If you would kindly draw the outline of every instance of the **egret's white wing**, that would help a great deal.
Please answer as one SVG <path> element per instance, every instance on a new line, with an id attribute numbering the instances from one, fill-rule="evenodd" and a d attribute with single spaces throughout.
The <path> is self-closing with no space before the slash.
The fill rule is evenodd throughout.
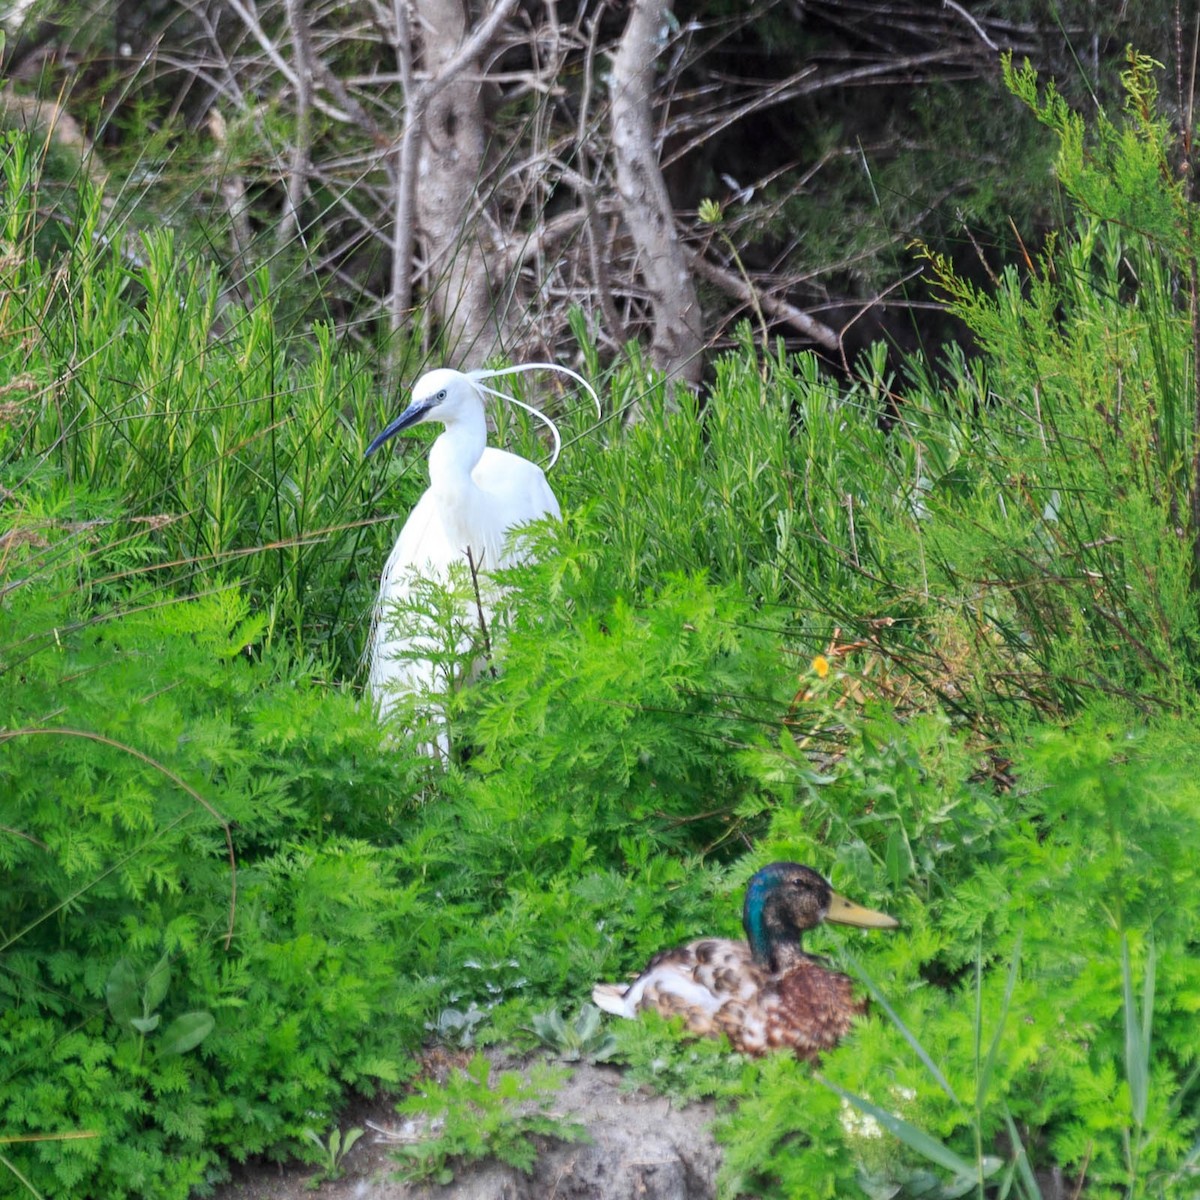
<path id="1" fill-rule="evenodd" d="M 546 517 L 561 519 L 560 506 L 541 468 L 523 458 L 489 446 L 472 472 L 473 481 L 487 496 L 492 536 L 488 539 L 503 548 L 506 544 L 511 530 Z M 510 565 L 514 560 L 511 554 L 499 556 L 499 566 Z"/>
<path id="2" fill-rule="evenodd" d="M 439 648 L 426 633 L 421 632 L 419 615 L 404 608 L 412 600 L 414 583 L 419 577 L 449 583 L 450 564 L 461 557 L 451 553 L 435 500 L 427 490 L 412 510 L 384 566 L 373 621 L 370 650 L 369 687 L 384 718 L 391 712 L 398 694 L 418 694 L 439 690 L 432 656 Z"/>

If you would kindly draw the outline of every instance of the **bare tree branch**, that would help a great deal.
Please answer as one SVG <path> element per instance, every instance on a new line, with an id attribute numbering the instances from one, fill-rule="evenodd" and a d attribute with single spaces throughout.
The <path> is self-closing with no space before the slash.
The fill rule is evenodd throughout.
<path id="1" fill-rule="evenodd" d="M 423 99 L 426 105 L 440 91 L 451 83 L 472 63 L 478 60 L 495 38 L 501 26 L 517 7 L 517 0 L 499 0 L 495 8 L 491 10 L 460 45 L 455 53 L 439 67 L 436 76 L 431 77 L 424 85 L 425 92 Z"/>
<path id="2" fill-rule="evenodd" d="M 256 11 L 241 0 L 225 0 L 241 19 L 247 29 L 259 44 L 275 68 L 297 91 L 301 85 L 296 73 L 292 70 L 275 45 L 267 35 L 260 22 Z M 327 115 L 340 122 L 349 122 L 349 115 L 321 101 L 319 97 L 314 97 L 315 105 Z"/>
<path id="3" fill-rule="evenodd" d="M 766 314 L 790 325 L 804 336 L 832 352 L 839 350 L 840 338 L 835 330 L 768 292 L 755 293 L 741 276 L 708 260 L 699 251 L 689 251 L 689 261 L 696 273 L 744 303 L 753 304 L 756 300 Z"/>
<path id="4" fill-rule="evenodd" d="M 423 308 L 422 336 L 441 335 L 459 357 L 478 359 L 498 348 L 576 353 L 566 314 L 576 305 L 595 315 L 595 335 L 614 347 L 643 338 L 656 365 L 696 380 L 703 345 L 756 297 L 779 331 L 829 348 L 837 333 L 822 321 L 818 303 L 845 314 L 880 291 L 878 240 L 841 232 L 821 255 L 787 211 L 823 188 L 854 188 L 837 164 L 865 149 L 858 129 L 839 142 L 798 131 L 793 145 L 756 154 L 738 138 L 765 118 L 779 132 L 783 105 L 827 91 L 874 87 L 911 90 L 930 80 L 993 75 L 992 43 L 1038 53 L 1038 28 L 967 13 L 968 0 L 803 0 L 815 38 L 798 28 L 777 79 L 748 72 L 740 47 L 756 43 L 755 23 L 780 0 L 690 9 L 682 25 L 671 20 L 671 0 L 586 0 L 568 7 L 539 0 L 182 0 L 190 38 L 167 43 L 154 62 L 187 78 L 187 105 L 205 121 L 219 103 L 230 123 L 226 147 L 252 147 L 227 171 L 218 153 L 197 188 L 222 205 L 229 267 L 239 278 L 309 229 L 316 249 L 302 267 L 334 285 L 322 299 L 335 319 L 379 321 L 399 335 Z M 696 258 L 702 231 L 690 209 L 727 185 L 738 198 L 723 226 L 738 263 L 715 252 Z M 903 196 L 893 204 L 889 240 L 906 238 L 924 218 Z M 879 156 L 928 152 L 928 144 L 907 144 L 889 127 L 878 132 Z M 608 85 L 596 88 L 598 55 L 613 63 Z M 971 165 L 986 162 L 986 151 L 962 148 Z M 707 280 L 704 315 L 695 299 L 700 278 Z M 887 97 L 870 98 L 872 111 L 886 109 Z M 264 229 L 276 252 L 263 254 Z"/>
<path id="5" fill-rule="evenodd" d="M 452 341 L 464 343 L 466 355 L 483 359 L 493 350 L 493 340 L 484 333 L 489 323 L 486 262 L 460 219 L 470 208 L 480 176 L 485 142 L 478 81 L 458 78 L 479 58 L 516 7 L 517 0 L 500 0 L 469 33 L 461 11 L 441 0 L 417 0 L 416 11 L 423 19 L 426 79 L 415 86 L 414 51 L 404 0 L 396 0 L 398 70 L 407 83 L 405 115 L 394 167 L 394 235 L 390 326 L 393 333 L 402 327 L 412 308 L 412 261 L 418 220 L 427 242 L 427 260 L 442 279 L 434 288 L 440 317 L 454 329 Z M 430 113 L 438 105 L 441 109 L 436 142 L 430 132 Z M 418 192 L 418 175 L 426 185 Z"/>
<path id="6" fill-rule="evenodd" d="M 969 24 L 989 50 L 999 53 L 1000 48 L 990 37 L 975 18 L 955 0 L 943 0 L 943 7 L 948 8 L 957 13 Z"/>
<path id="7" fill-rule="evenodd" d="M 391 282 L 389 312 L 389 330 L 395 336 L 412 309 L 412 276 L 415 239 L 415 217 L 417 142 L 421 129 L 421 111 L 414 79 L 414 56 L 408 12 L 408 0 L 394 0 L 396 58 L 405 98 L 403 125 L 393 169 L 393 232 Z"/>
<path id="8" fill-rule="evenodd" d="M 281 252 L 294 237 L 301 235 L 300 208 L 304 198 L 312 129 L 312 101 L 313 83 L 312 48 L 302 0 L 285 0 L 284 6 L 291 32 L 296 62 L 296 133 L 286 177 L 284 202 L 275 237 L 276 254 L 272 256 L 272 263 L 279 262 Z"/>

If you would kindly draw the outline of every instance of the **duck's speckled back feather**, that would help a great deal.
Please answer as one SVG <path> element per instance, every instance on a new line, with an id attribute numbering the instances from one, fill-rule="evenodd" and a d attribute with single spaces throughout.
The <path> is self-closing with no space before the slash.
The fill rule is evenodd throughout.
<path id="1" fill-rule="evenodd" d="M 800 1057 L 810 1057 L 833 1046 L 849 1029 L 854 1016 L 865 1011 L 866 1004 L 853 999 L 851 979 L 804 956 L 793 962 L 787 971 L 777 977 L 754 962 L 748 943 L 708 937 L 656 955 L 642 975 L 625 989 L 601 984 L 592 995 L 598 1006 L 631 1019 L 640 1011 L 653 1010 L 669 1017 L 681 1016 L 688 1031 L 700 1036 L 726 1035 L 735 1049 L 753 1056 L 778 1048 L 792 1048 Z"/>

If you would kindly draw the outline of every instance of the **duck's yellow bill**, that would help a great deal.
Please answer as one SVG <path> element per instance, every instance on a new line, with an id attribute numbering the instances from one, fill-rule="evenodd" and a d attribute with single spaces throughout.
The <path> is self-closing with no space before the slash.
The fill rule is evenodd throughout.
<path id="1" fill-rule="evenodd" d="M 897 928 L 900 922 L 888 915 L 859 905 L 834 892 L 824 920 L 830 922 L 868 928 Z"/>

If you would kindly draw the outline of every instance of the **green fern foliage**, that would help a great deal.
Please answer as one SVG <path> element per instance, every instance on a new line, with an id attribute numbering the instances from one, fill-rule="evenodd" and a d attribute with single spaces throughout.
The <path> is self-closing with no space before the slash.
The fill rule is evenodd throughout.
<path id="1" fill-rule="evenodd" d="M 556 1117 L 548 1111 L 556 1085 L 561 1082 L 562 1072 L 536 1064 L 527 1080 L 514 1070 L 494 1074 L 486 1057 L 476 1053 L 465 1070 L 454 1070 L 444 1084 L 430 1081 L 398 1107 L 403 1115 L 425 1123 L 426 1136 L 403 1146 L 397 1154 L 401 1177 L 416 1180 L 433 1180 L 444 1185 L 452 1181 L 457 1165 L 489 1156 L 529 1173 L 538 1155 L 533 1136 L 569 1141 L 579 1140 L 583 1132 L 578 1124 Z M 437 1136 L 427 1135 L 437 1122 Z"/>
<path id="2" fill-rule="evenodd" d="M 397 1081 L 406 1071 L 393 1031 L 420 1026 L 420 1008 L 395 997 L 393 940 L 415 898 L 385 851 L 366 839 L 386 831 L 395 810 L 393 762 L 374 723 L 348 698 L 321 688 L 298 663 L 255 663 L 244 653 L 261 628 L 237 590 L 226 588 L 187 602 L 144 590 L 126 613 L 101 622 L 69 618 L 71 557 L 52 545 L 10 543 L 6 577 L 15 583 L 0 614 L 0 693 L 7 717 L 0 743 L 0 857 L 7 882 L 1 907 L 4 1067 L 0 1079 L 0 1126 L 9 1137 L 86 1131 L 94 1137 L 18 1143 L 7 1156 L 43 1195 L 183 1196 L 227 1154 L 240 1157 L 294 1143 L 316 1107 L 330 1110 L 343 1089 Z M 320 692 L 323 735 L 297 739 L 296 730 L 311 724 Z M 350 773 L 358 779 L 353 804 L 344 793 Z"/>

